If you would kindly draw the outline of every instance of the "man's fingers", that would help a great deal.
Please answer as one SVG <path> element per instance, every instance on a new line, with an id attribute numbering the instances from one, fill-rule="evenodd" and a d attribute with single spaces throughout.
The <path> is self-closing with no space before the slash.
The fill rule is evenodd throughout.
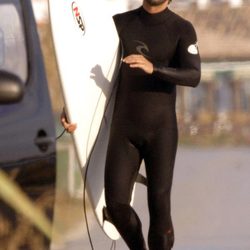
<path id="1" fill-rule="evenodd" d="M 129 64 L 130 67 L 135 68 L 141 68 L 145 67 L 147 62 L 142 56 L 138 55 L 131 55 L 125 58 L 124 59 L 123 61 L 128 64 Z"/>
<path id="2" fill-rule="evenodd" d="M 65 112 L 62 112 L 61 117 L 61 123 L 62 125 L 68 133 L 72 133 L 76 130 L 77 126 L 77 124 L 73 123 L 69 123 L 66 117 L 66 116 Z"/>
<path id="3" fill-rule="evenodd" d="M 68 133 L 72 133 L 76 130 L 77 126 L 76 124 L 70 124 L 66 127 L 68 128 L 65 128 Z"/>
<path id="4" fill-rule="evenodd" d="M 145 61 L 145 58 L 143 56 L 139 55 L 130 55 L 126 57 L 123 59 L 123 62 L 128 63 L 128 64 L 141 62 Z"/>
<path id="5" fill-rule="evenodd" d="M 65 123 L 64 126 L 65 130 L 69 133 L 71 133 L 75 131 L 77 127 L 77 124 L 73 124 Z"/>
<path id="6" fill-rule="evenodd" d="M 148 60 L 144 57 L 141 55 L 133 54 L 128 56 L 123 59 L 123 62 L 127 64 L 132 68 L 139 68 L 146 72 L 146 73 L 151 74 L 152 74 L 153 70 L 153 64 Z"/>
<path id="7" fill-rule="evenodd" d="M 129 66 L 132 68 L 142 68 L 143 70 L 144 66 L 144 65 L 140 63 L 131 63 Z"/>

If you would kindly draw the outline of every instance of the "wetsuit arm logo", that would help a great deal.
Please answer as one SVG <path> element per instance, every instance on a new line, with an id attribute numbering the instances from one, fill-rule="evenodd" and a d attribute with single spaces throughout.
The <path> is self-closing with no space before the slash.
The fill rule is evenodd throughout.
<path id="1" fill-rule="evenodd" d="M 197 55 L 199 53 L 198 50 L 198 42 L 194 43 L 196 44 L 192 44 L 188 47 L 188 51 L 190 54 Z"/>

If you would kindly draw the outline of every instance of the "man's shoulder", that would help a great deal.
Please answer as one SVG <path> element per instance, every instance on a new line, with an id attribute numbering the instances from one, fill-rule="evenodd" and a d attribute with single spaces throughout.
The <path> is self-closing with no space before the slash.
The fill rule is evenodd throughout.
<path id="1" fill-rule="evenodd" d="M 121 13 L 117 14 L 113 16 L 114 21 L 117 27 L 121 27 L 125 25 L 132 19 L 137 16 L 138 12 L 139 12 L 140 8 L 136 8 L 138 9 L 135 9 Z"/>
<path id="2" fill-rule="evenodd" d="M 169 10 L 171 13 L 171 18 L 173 23 L 177 26 L 182 29 L 185 27 L 193 27 L 192 23 L 188 20 L 176 13 L 171 10 Z"/>
<path id="3" fill-rule="evenodd" d="M 119 13 L 113 16 L 113 17 L 115 20 L 131 18 L 131 17 L 136 16 L 139 11 L 141 7 L 139 7 L 139 8 L 131 10 L 121 13 Z"/>

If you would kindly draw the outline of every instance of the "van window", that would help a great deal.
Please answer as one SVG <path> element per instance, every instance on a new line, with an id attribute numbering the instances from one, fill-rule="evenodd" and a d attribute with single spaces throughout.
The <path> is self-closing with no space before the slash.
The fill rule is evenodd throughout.
<path id="1" fill-rule="evenodd" d="M 19 76 L 22 81 L 25 82 L 27 81 L 27 73 L 28 69 L 27 62 L 27 56 L 25 36 L 24 29 L 22 11 L 20 0 L 8 0 L 0 4 L 0 69 L 10 72 Z"/>

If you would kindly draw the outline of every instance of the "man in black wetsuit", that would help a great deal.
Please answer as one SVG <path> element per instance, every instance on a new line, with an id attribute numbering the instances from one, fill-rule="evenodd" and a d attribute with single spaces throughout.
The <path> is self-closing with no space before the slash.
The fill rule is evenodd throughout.
<path id="1" fill-rule="evenodd" d="M 130 249 L 135 250 L 146 249 L 141 228 L 141 223 L 137 215 L 130 205 L 131 192 L 142 160 L 144 158 L 148 183 L 148 201 L 150 217 L 150 225 L 148 237 L 149 250 L 168 250 L 172 248 L 174 241 L 174 235 L 170 207 L 170 196 L 177 143 L 177 128 L 175 107 L 176 95 L 176 85 L 182 85 L 196 87 L 200 80 L 200 59 L 197 47 L 197 38 L 193 27 L 191 23 L 178 16 L 168 9 L 169 0 L 143 0 L 143 6 L 138 9 L 114 16 L 114 20 L 124 49 L 124 57 L 116 100 L 106 164 L 105 183 L 105 191 L 107 207 L 109 213 L 118 230 Z"/>
<path id="2" fill-rule="evenodd" d="M 195 32 L 191 23 L 185 20 L 168 9 L 169 0 L 143 0 L 143 7 L 121 14 L 115 15 L 114 19 L 124 51 L 124 58 L 121 68 L 120 77 L 112 123 L 106 162 L 105 177 L 105 194 L 108 214 L 128 246 L 132 250 L 146 250 L 141 223 L 136 213 L 130 205 L 132 189 L 138 173 L 141 162 L 144 159 L 148 184 L 148 202 L 150 218 L 150 226 L 148 236 L 149 250 L 170 250 L 174 243 L 174 231 L 171 218 L 170 198 L 178 135 L 177 128 L 175 105 L 176 99 L 176 85 L 196 87 L 200 80 L 200 60 Z M 63 117 L 64 127 L 69 126 Z"/>

